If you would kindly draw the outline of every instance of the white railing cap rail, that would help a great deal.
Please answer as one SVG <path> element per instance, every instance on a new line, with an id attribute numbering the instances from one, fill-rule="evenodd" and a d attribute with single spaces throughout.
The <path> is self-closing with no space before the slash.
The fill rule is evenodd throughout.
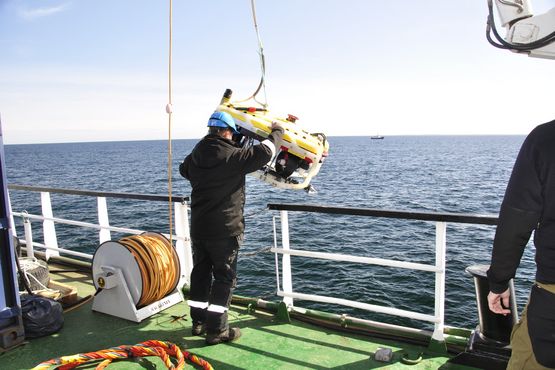
<path id="1" fill-rule="evenodd" d="M 37 186 L 11 184 L 7 186 L 9 190 L 16 190 L 36 192 L 45 192 L 61 194 L 78 195 L 84 196 L 107 197 L 113 198 L 134 199 L 139 200 L 162 201 L 166 202 L 170 199 L 168 195 L 141 194 L 137 193 L 115 192 L 110 192 L 87 190 L 66 189 Z M 181 203 L 190 201 L 188 196 L 172 196 L 172 201 Z"/>

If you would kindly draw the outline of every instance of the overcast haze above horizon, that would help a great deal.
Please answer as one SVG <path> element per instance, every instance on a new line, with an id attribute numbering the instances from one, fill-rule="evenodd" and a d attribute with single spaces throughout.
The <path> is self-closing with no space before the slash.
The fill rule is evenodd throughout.
<path id="1" fill-rule="evenodd" d="M 536 59 L 493 48 L 485 39 L 487 0 L 459 2 L 433 0 L 421 2 L 394 0 L 379 2 L 359 0 L 280 1 L 258 0 L 255 6 L 266 59 L 266 90 L 270 110 L 298 115 L 300 125 L 308 131 L 325 133 L 330 136 L 381 135 L 524 135 L 537 125 L 553 119 L 552 87 L 555 83 L 555 60 Z M 168 2 L 129 1 L 23 0 L 0 0 L 0 111 L 4 144 L 168 139 L 168 125 L 165 107 L 168 100 Z M 205 135 L 207 118 L 217 105 L 225 88 L 232 88 L 236 99 L 250 97 L 260 79 L 258 47 L 249 0 L 215 0 L 201 2 L 173 1 L 173 139 L 194 139 Z M 536 0 L 532 2 L 536 15 L 555 6 L 554 0 Z"/>

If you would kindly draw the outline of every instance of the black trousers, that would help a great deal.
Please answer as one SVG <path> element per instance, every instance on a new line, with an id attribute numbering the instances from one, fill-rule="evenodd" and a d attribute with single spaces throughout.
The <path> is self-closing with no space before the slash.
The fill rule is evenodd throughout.
<path id="1" fill-rule="evenodd" d="M 220 333 L 228 328 L 227 310 L 230 304 L 233 290 L 236 286 L 237 278 L 236 272 L 238 251 L 244 235 L 222 239 L 206 240 L 192 240 L 193 260 L 193 268 L 190 280 L 190 293 L 189 302 L 191 319 L 196 323 L 204 323 L 208 333 Z"/>

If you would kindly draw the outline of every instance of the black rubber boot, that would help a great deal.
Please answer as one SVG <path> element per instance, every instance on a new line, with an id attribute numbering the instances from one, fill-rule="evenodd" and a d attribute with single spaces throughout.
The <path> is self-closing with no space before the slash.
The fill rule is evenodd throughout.
<path id="1" fill-rule="evenodd" d="M 237 340 L 241 336 L 241 332 L 239 328 L 235 327 L 225 330 L 218 334 L 212 334 L 208 333 L 206 339 L 206 344 L 211 345 L 215 345 L 221 343 L 229 342 Z"/>
<path id="2" fill-rule="evenodd" d="M 193 322 L 192 329 L 192 335 L 195 336 L 201 336 L 205 334 L 206 332 L 205 324 L 196 322 L 198 323 Z"/>

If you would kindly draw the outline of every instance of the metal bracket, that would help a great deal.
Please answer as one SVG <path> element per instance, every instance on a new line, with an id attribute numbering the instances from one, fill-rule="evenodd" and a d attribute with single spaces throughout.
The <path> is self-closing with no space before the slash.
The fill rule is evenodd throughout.
<path id="1" fill-rule="evenodd" d="M 145 319 L 163 310 L 183 301 L 183 297 L 178 288 L 176 290 L 160 300 L 138 309 L 136 307 L 121 269 L 107 266 L 103 266 L 102 269 L 109 272 L 101 274 L 97 278 L 99 285 L 102 289 L 94 298 L 92 310 L 136 322 L 140 322 Z"/>
<path id="2" fill-rule="evenodd" d="M 291 322 L 289 313 L 288 308 L 285 302 L 280 302 L 277 309 L 276 316 L 279 320 L 286 323 L 290 323 Z"/>

